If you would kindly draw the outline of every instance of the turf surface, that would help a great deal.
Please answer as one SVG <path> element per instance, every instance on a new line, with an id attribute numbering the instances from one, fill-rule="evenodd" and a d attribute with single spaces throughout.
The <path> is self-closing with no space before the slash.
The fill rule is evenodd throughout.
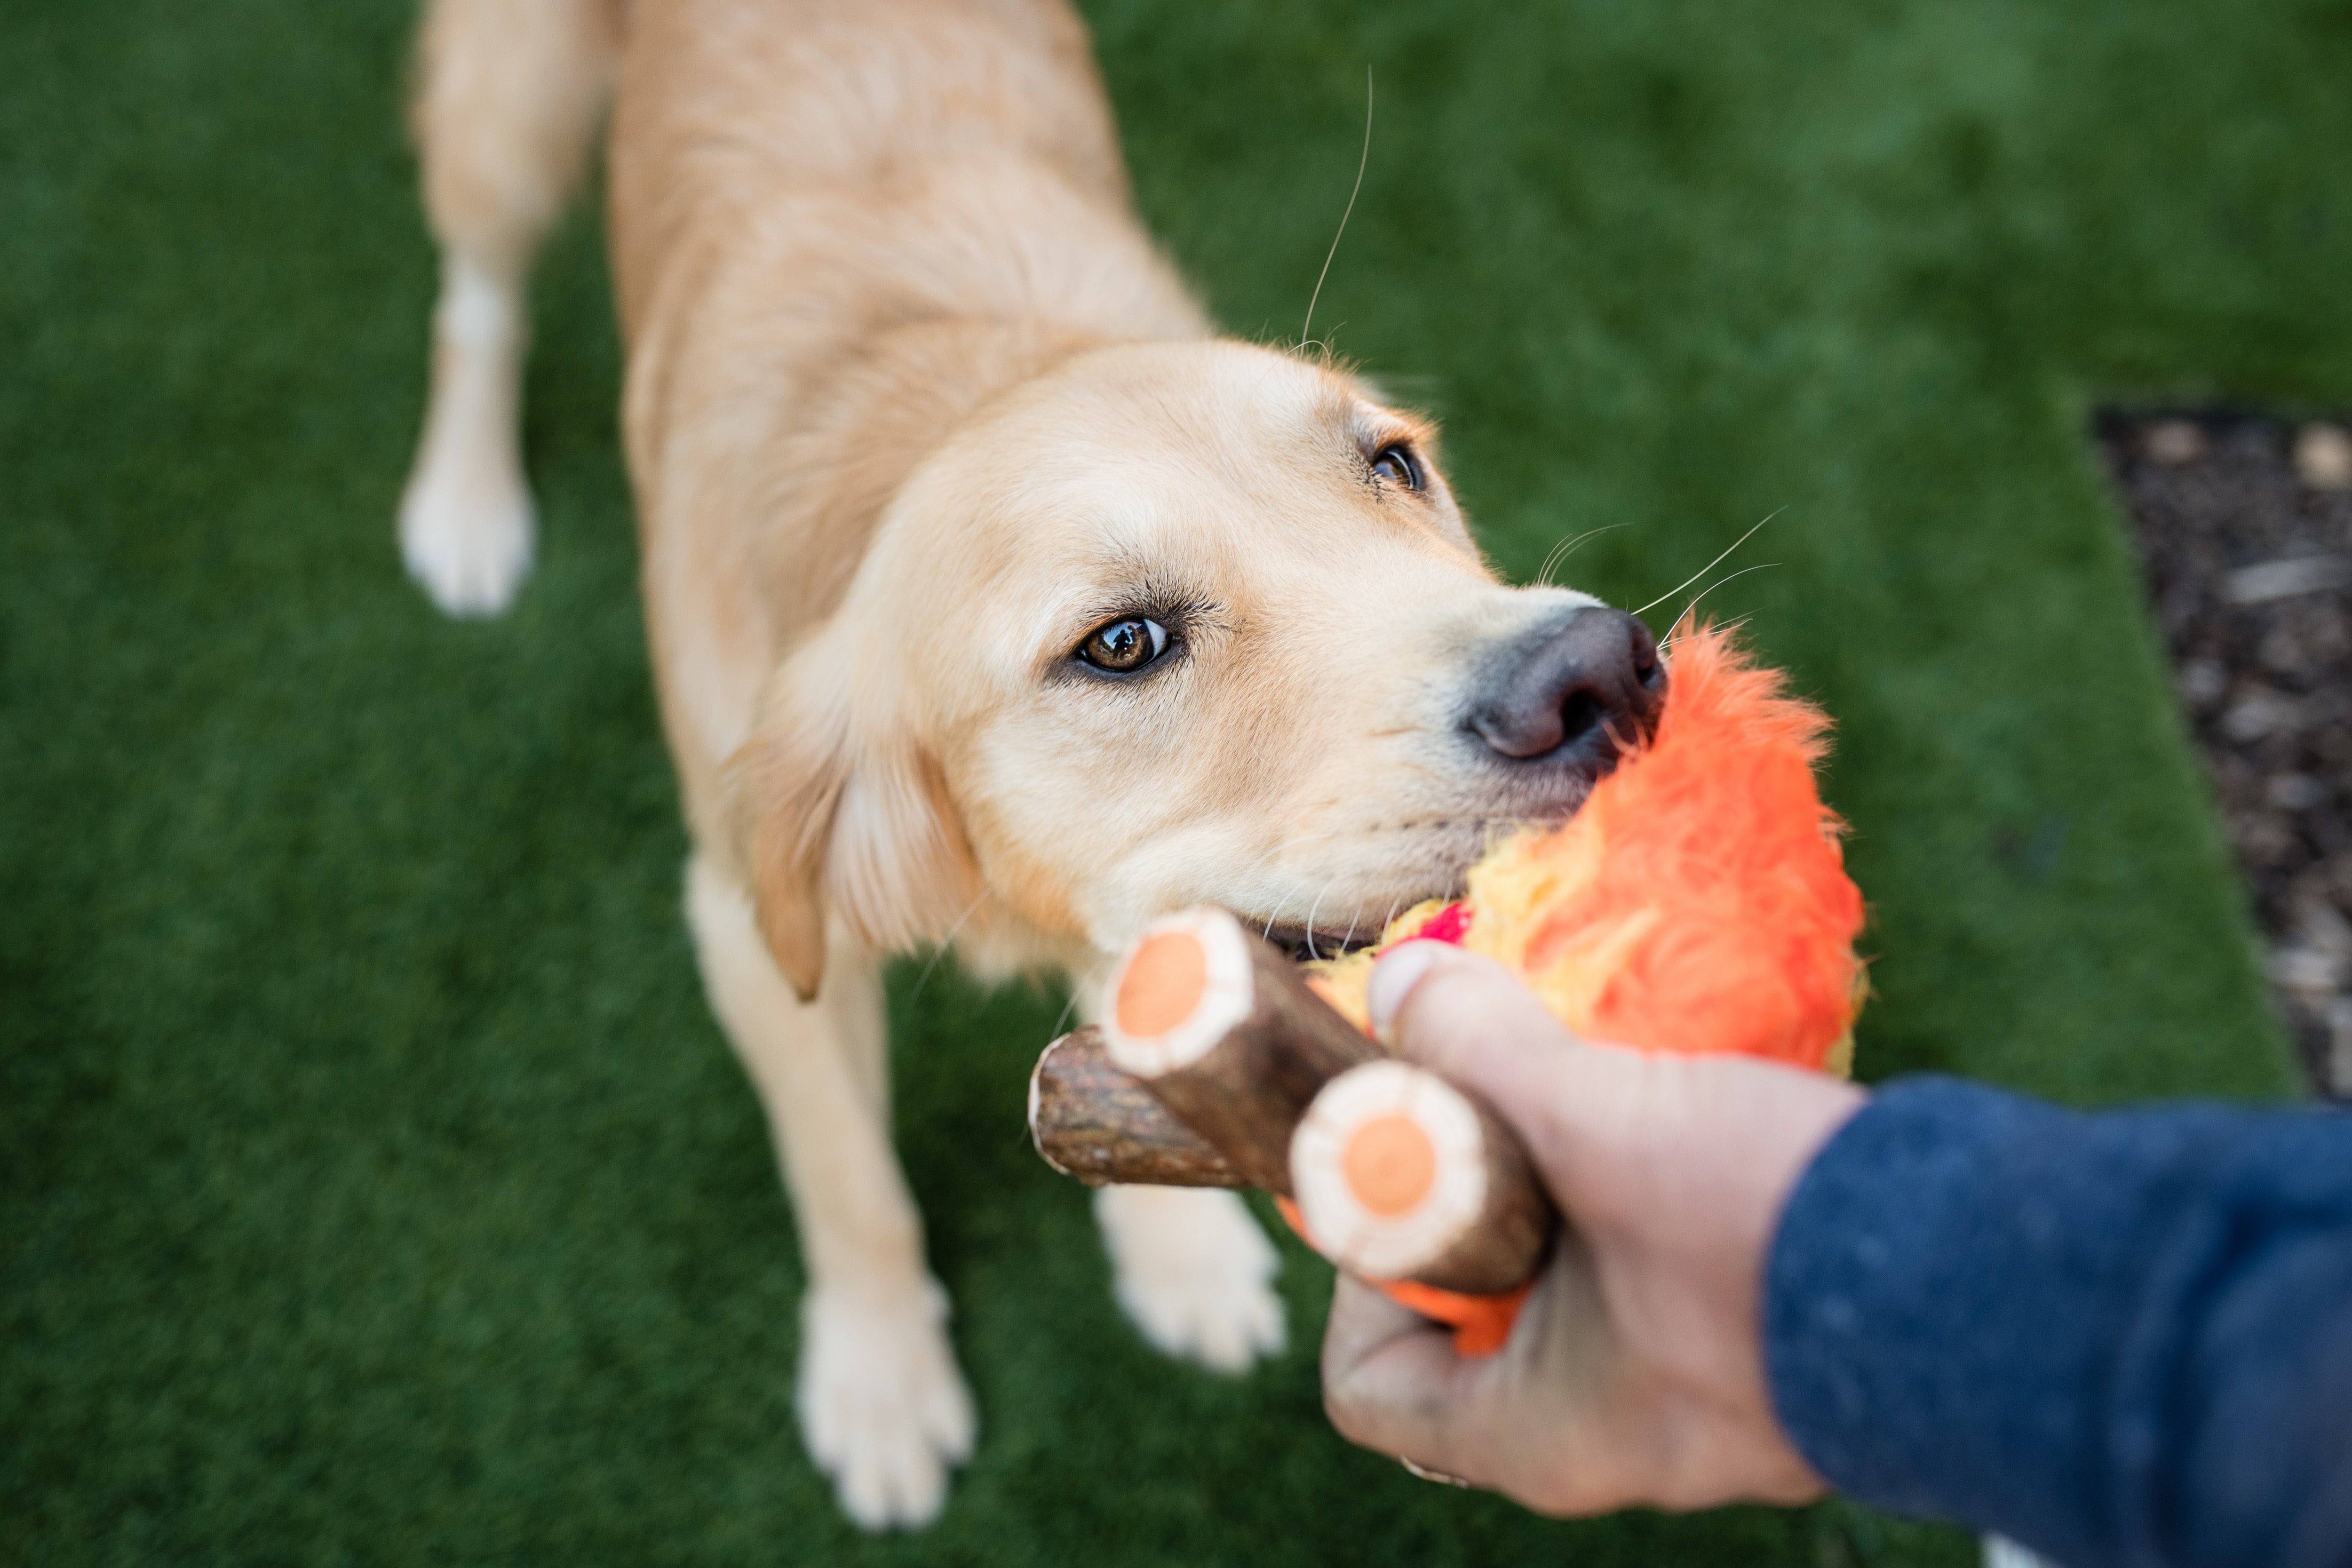
<path id="1" fill-rule="evenodd" d="M 897 987 L 902 1142 L 984 1415 L 982 1447 L 933 1532 L 870 1542 L 839 1523 L 788 1422 L 798 1268 L 758 1115 L 701 1004 L 676 904 L 683 840 L 648 694 L 614 416 L 617 354 L 592 220 L 567 228 L 541 274 L 527 442 L 547 524 L 541 572 L 509 619 L 446 624 L 400 576 L 389 521 L 418 416 L 431 270 L 398 123 L 405 5 L 19 0 L 0 13 L 0 1550 L 17 1562 L 1961 1563 L 1965 1540 L 1843 1507 L 1559 1525 L 1418 1482 L 1337 1442 L 1319 1423 L 1311 1358 L 1328 1276 L 1292 1253 L 1293 1352 L 1245 1382 L 1216 1382 L 1147 1354 L 1113 1310 L 1083 1201 L 1023 1147 L 1019 1086 L 1059 1000 L 907 971 Z M 1652 600 L 1777 508 L 1708 607 L 1738 616 L 1843 721 L 1833 785 L 1876 916 L 1864 1070 L 1952 1068 L 2085 1101 L 2174 1090 L 2275 1093 L 2284 1079 L 2221 848 L 2179 735 L 2121 535 L 2083 441 L 2094 394 L 2222 392 L 2284 404 L 2352 401 L 2352 5 L 2187 0 L 1361 5 L 1101 0 L 1092 9 L 1148 216 L 1237 331 L 1291 337 L 1354 172 L 1367 60 L 1381 84 L 1370 173 L 1318 311 L 1318 332 L 1448 418 L 1452 473 L 1500 563 L 1528 576 L 1558 539 L 1601 527 L 1563 574 L 1630 605 Z"/>

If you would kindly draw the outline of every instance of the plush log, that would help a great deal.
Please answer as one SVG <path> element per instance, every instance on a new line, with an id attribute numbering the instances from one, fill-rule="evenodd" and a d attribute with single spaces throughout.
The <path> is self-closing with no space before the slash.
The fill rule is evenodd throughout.
<path id="1" fill-rule="evenodd" d="M 1335 1262 L 1362 1278 L 1409 1280 L 1466 1295 L 1493 1296 L 1522 1286 L 1537 1270 L 1559 1221 L 1516 1136 L 1475 1099 L 1425 1070 L 1397 1059 L 1384 1059 L 1354 1068 L 1327 1083 L 1303 1116 L 1288 1150 L 1295 1196 L 1315 1245 Z"/>
<path id="2" fill-rule="evenodd" d="M 1384 1052 L 1315 994 L 1286 954 L 1255 936 L 1226 911 L 1203 907 L 1165 918 L 1147 929 L 1108 979 L 1101 1030 L 1108 1062 L 1143 1082 L 1170 1110 L 1221 1153 L 1246 1184 L 1290 1196 L 1289 1136 L 1310 1101 L 1328 1081 L 1353 1066 L 1381 1058 Z"/>
<path id="3" fill-rule="evenodd" d="M 1057 1171 L 1092 1185 L 1119 1184 L 1237 1188 L 1247 1184 L 1228 1160 L 1172 1114 L 1148 1088 L 1108 1060 L 1100 1030 L 1090 1024 L 1056 1039 L 1043 1052 L 1031 1076 L 1028 1117 L 1033 1142 L 1039 1154 Z"/>
<path id="4" fill-rule="evenodd" d="M 1310 1242 L 1350 1271 L 1380 1282 L 1415 1310 L 1456 1325 L 1462 1353 L 1487 1353 L 1500 1345 L 1559 1222 L 1514 1134 L 1478 1102 L 1428 1072 L 1393 1059 L 1316 994 L 1288 958 L 1220 910 L 1196 910 L 1153 924 L 1122 959 L 1105 989 L 1103 1023 L 1066 1035 L 1044 1052 L 1031 1079 L 1032 1141 L 1050 1164 L 1093 1184 L 1255 1185 L 1297 1202 L 1287 1212 Z"/>

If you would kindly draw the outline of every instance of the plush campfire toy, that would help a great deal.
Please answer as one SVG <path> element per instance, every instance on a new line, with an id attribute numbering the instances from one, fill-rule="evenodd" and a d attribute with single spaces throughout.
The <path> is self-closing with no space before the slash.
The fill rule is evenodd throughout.
<path id="1" fill-rule="evenodd" d="M 1685 623 L 1666 647 L 1670 686 L 1654 735 L 1597 784 L 1578 815 L 1556 828 L 1514 835 L 1471 868 L 1461 900 L 1426 903 L 1392 921 L 1374 949 L 1301 968 L 1221 910 L 1194 910 L 1154 924 L 1111 975 L 1103 1021 L 1054 1042 L 1032 1076 L 1032 1135 L 1049 1163 L 1085 1181 L 1261 1187 L 1273 1193 L 1294 1226 L 1335 1261 L 1454 1331 L 1464 1354 L 1499 1349 L 1558 1224 L 1521 1148 L 1491 1110 L 1439 1079 L 1388 1056 L 1366 1033 L 1365 990 L 1378 954 L 1406 940 L 1451 942 L 1500 961 L 1578 1034 L 1651 1050 L 1755 1055 L 1844 1074 L 1866 981 L 1853 949 L 1864 905 L 1842 862 L 1839 820 L 1820 802 L 1813 769 L 1825 750 L 1826 717 L 1716 630 Z"/>

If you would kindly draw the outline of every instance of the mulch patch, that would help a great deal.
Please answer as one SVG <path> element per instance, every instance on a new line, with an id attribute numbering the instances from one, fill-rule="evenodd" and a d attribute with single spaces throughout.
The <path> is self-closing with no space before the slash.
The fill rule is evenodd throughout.
<path id="1" fill-rule="evenodd" d="M 2107 410 L 2097 417 L 2095 432 L 2136 529 L 2152 603 L 2173 657 L 2177 688 L 2244 875 L 2267 949 L 2271 986 L 2316 1092 L 2352 1100 L 2352 437 L 2341 423 L 2298 423 L 2233 410 Z"/>

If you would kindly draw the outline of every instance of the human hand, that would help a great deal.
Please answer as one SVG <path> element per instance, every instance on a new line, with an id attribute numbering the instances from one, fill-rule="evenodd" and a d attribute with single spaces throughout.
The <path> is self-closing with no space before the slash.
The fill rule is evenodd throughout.
<path id="1" fill-rule="evenodd" d="M 1504 1350 L 1489 1358 L 1457 1357 L 1449 1334 L 1349 1276 L 1339 1279 L 1321 1359 L 1327 1412 L 1349 1440 L 1557 1514 L 1591 1514 L 1638 1504 L 1687 1510 L 1746 1499 L 1793 1504 L 1819 1495 L 1823 1485 L 1789 1442 L 1774 1415 L 1762 1363 L 1759 1289 L 1765 1256 L 1786 1196 L 1815 1152 L 1864 1101 L 1863 1091 L 1832 1078 L 1753 1058 L 1645 1053 L 1577 1040 L 1499 965 L 1441 943 L 1416 942 L 1382 958 L 1367 998 L 1376 1030 L 1394 1049 L 1484 1098 L 1519 1134 L 1568 1226 Z"/>

